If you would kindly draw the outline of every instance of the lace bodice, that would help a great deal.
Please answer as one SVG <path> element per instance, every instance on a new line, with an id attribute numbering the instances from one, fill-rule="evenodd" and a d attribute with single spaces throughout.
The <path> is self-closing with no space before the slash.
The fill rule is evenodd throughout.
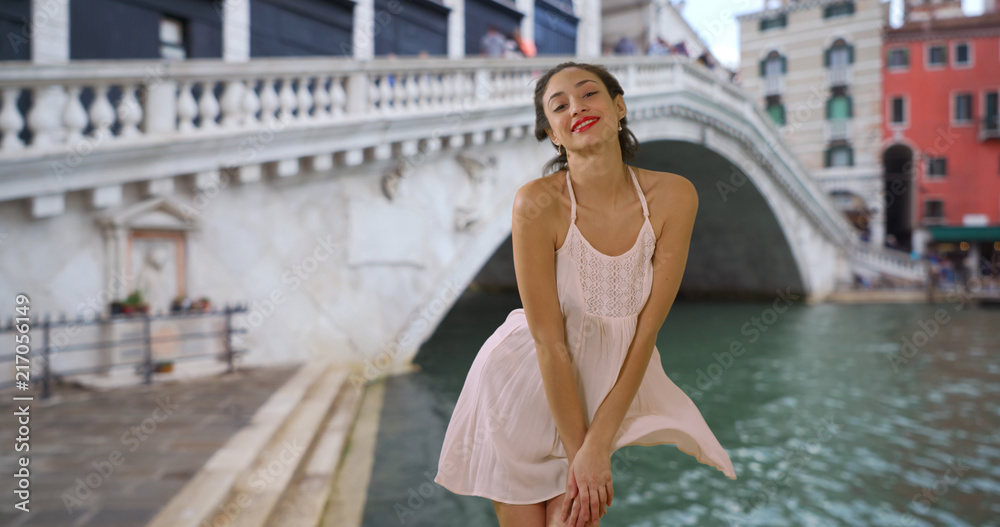
<path id="1" fill-rule="evenodd" d="M 645 218 L 635 243 L 627 252 L 616 256 L 610 256 L 596 250 L 585 238 L 576 226 L 576 202 L 568 169 L 566 176 L 571 202 L 571 223 L 564 243 L 556 253 L 567 253 L 575 265 L 586 310 L 589 315 L 608 318 L 636 317 L 643 307 L 648 296 L 652 270 L 651 260 L 655 246 L 655 236 L 649 217 L 647 204 L 632 167 L 628 167 L 634 185 L 639 196 Z"/>

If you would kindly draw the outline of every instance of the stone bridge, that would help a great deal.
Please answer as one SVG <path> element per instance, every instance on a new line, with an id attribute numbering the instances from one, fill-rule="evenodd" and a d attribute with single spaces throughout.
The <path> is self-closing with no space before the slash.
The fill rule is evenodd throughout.
<path id="1" fill-rule="evenodd" d="M 149 295 L 159 309 L 177 294 L 249 303 L 244 342 L 250 363 L 274 363 L 327 355 L 344 362 L 365 362 L 373 373 L 404 369 L 456 299 L 510 235 L 512 198 L 519 186 L 536 177 L 555 149 L 534 139 L 533 79 L 568 56 L 509 61 L 484 59 L 431 60 L 256 59 L 244 64 L 201 59 L 182 62 L 80 61 L 58 66 L 4 65 L 0 75 L 0 296 L 8 304 L 17 292 L 30 292 L 37 310 L 89 315 L 135 288 L 137 275 L 161 277 Z M 904 254 L 865 245 L 788 149 L 770 119 L 746 93 L 683 57 L 600 57 L 623 84 L 629 124 L 641 142 L 640 167 L 683 174 L 697 186 L 701 203 L 681 294 L 688 296 L 741 295 L 771 297 L 787 289 L 815 302 L 850 282 L 855 273 L 878 273 L 918 283 L 925 271 Z"/>

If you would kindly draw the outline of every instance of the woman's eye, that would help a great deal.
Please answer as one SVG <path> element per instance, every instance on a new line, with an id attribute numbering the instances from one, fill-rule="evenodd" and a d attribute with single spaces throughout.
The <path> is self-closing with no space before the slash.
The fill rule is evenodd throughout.
<path id="1" fill-rule="evenodd" d="M 558 112 L 560 108 L 561 108 L 566 105 L 565 104 L 561 104 L 552 109 L 553 112 Z M 598 92 L 592 91 L 584 95 L 584 97 L 589 97 Z"/>

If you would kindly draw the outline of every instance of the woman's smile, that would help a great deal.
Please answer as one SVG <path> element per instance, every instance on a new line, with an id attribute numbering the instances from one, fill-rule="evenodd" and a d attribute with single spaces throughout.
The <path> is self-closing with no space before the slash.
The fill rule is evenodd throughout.
<path id="1" fill-rule="evenodd" d="M 598 122 L 600 118 L 594 117 L 590 118 L 586 118 L 590 120 L 578 128 L 579 129 L 572 130 L 572 133 L 578 133 L 583 132 L 591 128 Z"/>

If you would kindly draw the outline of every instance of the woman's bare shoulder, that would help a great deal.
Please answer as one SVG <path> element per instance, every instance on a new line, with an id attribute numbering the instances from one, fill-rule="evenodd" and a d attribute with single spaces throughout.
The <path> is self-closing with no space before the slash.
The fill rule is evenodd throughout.
<path id="1" fill-rule="evenodd" d="M 697 209 L 698 201 L 698 195 L 694 184 L 687 178 L 678 174 L 644 169 L 638 169 L 637 177 L 647 201 L 651 215 L 658 215 L 662 216 L 673 212 L 682 213 L 689 210 L 692 214 Z"/>
<path id="2" fill-rule="evenodd" d="M 514 215 L 536 218 L 543 216 L 558 215 L 560 208 L 561 197 L 565 192 L 565 169 L 549 175 L 533 179 L 523 184 L 516 193 L 514 203 Z"/>

